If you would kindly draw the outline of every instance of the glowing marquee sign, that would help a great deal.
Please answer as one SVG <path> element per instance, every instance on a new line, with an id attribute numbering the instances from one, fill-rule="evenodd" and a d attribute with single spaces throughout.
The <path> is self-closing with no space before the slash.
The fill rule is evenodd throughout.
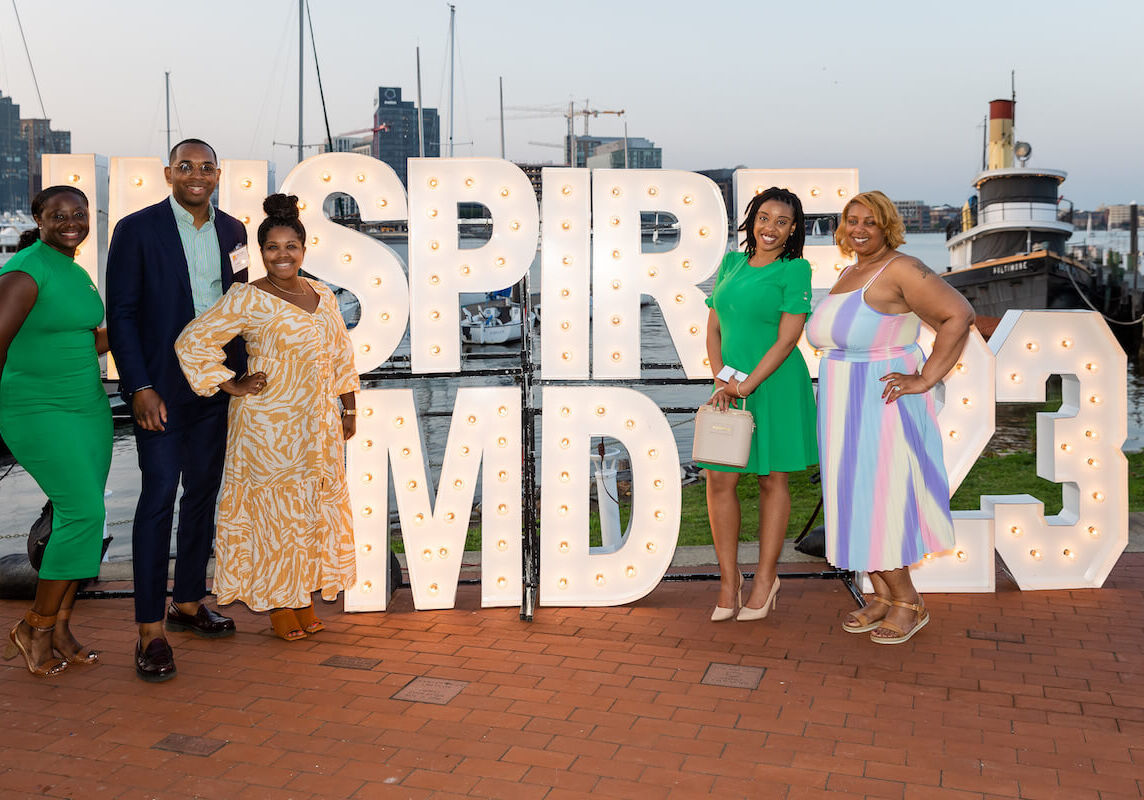
<path id="1" fill-rule="evenodd" d="M 575 385 L 576 381 L 622 381 L 639 375 L 639 296 L 654 296 L 688 377 L 709 375 L 704 345 L 707 311 L 699 284 L 711 276 L 723 256 L 728 219 L 716 186 L 702 175 L 668 170 L 544 169 L 541 209 L 521 169 L 496 159 L 410 159 L 408 195 L 390 166 L 364 155 L 337 153 L 311 157 L 292 170 L 281 189 L 297 195 L 309 236 L 306 269 L 354 292 L 361 301 L 362 319 L 352 332 L 358 369 L 364 373 L 387 361 L 409 328 L 414 373 L 448 373 L 459 369 L 459 294 L 504 289 L 525 274 L 541 242 L 542 307 L 541 376 L 551 383 L 542 390 L 541 605 L 614 605 L 640 599 L 659 583 L 673 555 L 680 518 L 679 455 L 667 420 L 650 398 L 625 386 Z M 1037 402 L 1051 373 L 1065 376 L 1062 410 L 1038 418 L 1037 472 L 1063 484 L 1064 509 L 1048 519 L 1033 497 L 985 496 L 980 511 L 955 513 L 956 547 L 916 565 L 916 583 L 926 591 L 992 591 L 997 548 L 1022 589 L 1100 587 L 1127 543 L 1127 465 L 1119 448 L 1126 435 L 1126 358 L 1098 315 L 1082 312 L 1010 312 L 988 345 L 975 331 L 961 359 L 938 389 L 947 468 L 954 491 L 994 432 L 994 401 Z M 521 408 L 516 386 L 458 389 L 440 478 L 434 488 L 427 473 L 413 389 L 362 390 L 358 434 L 348 445 L 348 469 L 358 550 L 358 583 L 346 593 L 346 610 L 383 610 L 388 601 L 388 493 L 391 474 L 416 608 L 450 608 L 454 602 L 468 520 L 480 475 L 483 605 L 518 606 L 521 595 Z M 588 546 L 588 458 L 593 435 L 618 439 L 632 456 L 633 504 L 626 544 L 611 553 L 593 553 Z M 858 188 L 857 170 L 742 170 L 735 173 L 737 219 L 754 193 L 770 185 L 788 186 L 801 196 L 809 214 L 838 213 Z M 113 221 L 167 195 L 159 159 L 111 159 L 109 219 Z M 223 160 L 219 202 L 246 224 L 252 238 L 266 191 L 265 162 Z M 353 196 L 365 221 L 409 221 L 408 279 L 402 261 L 387 245 L 326 220 L 322 204 L 334 192 Z M 642 253 L 640 217 L 643 211 L 667 212 L 680 222 L 679 244 L 668 252 Z M 492 236 L 476 250 L 458 248 L 457 203 L 480 203 L 492 212 Z M 95 188 L 95 156 L 44 156 L 50 181 Z M 829 288 L 845 263 L 834 247 L 807 248 L 815 288 Z M 97 278 L 96 248 L 84 242 L 78 260 Z M 814 375 L 819 359 L 803 342 L 803 352 Z M 255 247 L 253 275 L 262 272 Z"/>

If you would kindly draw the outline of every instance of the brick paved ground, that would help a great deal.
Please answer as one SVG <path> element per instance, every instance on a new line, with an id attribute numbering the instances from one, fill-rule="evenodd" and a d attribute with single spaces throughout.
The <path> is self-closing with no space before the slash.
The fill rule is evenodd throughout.
<path id="1" fill-rule="evenodd" d="M 933 623 L 906 646 L 882 647 L 838 629 L 849 600 L 837 582 L 787 581 L 774 618 L 760 623 L 709 623 L 715 588 L 712 583 L 665 583 L 637 605 L 605 609 L 540 609 L 535 623 L 523 623 L 513 609 L 481 610 L 476 588 L 463 587 L 456 611 L 413 613 L 405 590 L 385 615 L 346 615 L 327 608 L 328 630 L 297 645 L 273 639 L 264 618 L 237 610 L 238 636 L 214 642 L 173 634 L 180 676 L 169 684 L 146 685 L 133 676 L 130 600 L 88 601 L 79 610 L 75 626 L 106 653 L 102 666 L 37 680 L 10 661 L 0 668 L 0 797 L 94 798 L 570 798 L 583 797 L 918 798 L 924 800 L 995 798 L 1098 800 L 1142 797 L 1144 777 L 1144 554 L 1125 554 L 1103 591 L 1018 592 L 1002 577 L 996 595 L 930 595 Z M 24 604 L 4 600 L 0 620 L 15 620 Z"/>

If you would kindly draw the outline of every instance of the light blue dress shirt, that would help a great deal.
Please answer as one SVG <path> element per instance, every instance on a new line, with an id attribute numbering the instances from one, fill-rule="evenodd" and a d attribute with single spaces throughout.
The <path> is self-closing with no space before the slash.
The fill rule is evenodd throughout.
<path id="1" fill-rule="evenodd" d="M 170 200 L 188 267 L 195 317 L 209 308 L 222 297 L 221 254 L 215 227 L 215 208 L 209 205 L 209 220 L 200 228 L 195 228 L 193 215 L 185 209 L 171 195 Z"/>

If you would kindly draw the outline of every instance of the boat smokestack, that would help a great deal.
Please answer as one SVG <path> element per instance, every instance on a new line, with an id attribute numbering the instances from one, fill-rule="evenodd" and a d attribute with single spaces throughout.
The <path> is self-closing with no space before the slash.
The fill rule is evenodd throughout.
<path id="1" fill-rule="evenodd" d="M 986 170 L 992 170 L 1014 167 L 1014 117 L 1015 101 L 998 99 L 989 103 L 989 137 Z"/>

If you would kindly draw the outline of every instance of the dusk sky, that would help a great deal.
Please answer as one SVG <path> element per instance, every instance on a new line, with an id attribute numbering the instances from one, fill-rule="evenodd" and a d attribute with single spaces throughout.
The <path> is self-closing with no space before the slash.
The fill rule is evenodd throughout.
<path id="1" fill-rule="evenodd" d="M 1121 0 L 939 3 L 867 0 L 863 3 L 680 2 L 457 0 L 456 155 L 500 156 L 497 77 L 504 76 L 505 106 L 566 107 L 569 100 L 601 109 L 625 109 L 629 135 L 649 138 L 663 149 L 663 167 L 690 170 L 723 167 L 858 167 L 862 189 L 881 188 L 894 198 L 961 204 L 981 163 L 982 121 L 990 99 L 1010 96 L 1010 70 L 1016 70 L 1017 138 L 1033 144 L 1032 165 L 1068 171 L 1062 193 L 1080 208 L 1144 199 L 1144 57 L 1144 3 Z M 175 137 L 197 136 L 214 143 L 223 157 L 273 159 L 279 182 L 296 160 L 295 152 L 274 142 L 297 142 L 297 4 L 293 0 L 41 2 L 16 0 L 48 118 L 72 134 L 73 151 L 129 156 L 164 154 L 163 72 L 172 72 Z M 406 99 L 416 98 L 415 47 L 421 46 L 424 105 L 439 108 L 446 139 L 448 6 L 445 2 L 312 0 L 311 12 L 332 132 L 369 128 L 378 85 L 400 86 Z M 41 115 L 11 3 L 0 6 L 0 91 L 16 100 L 24 117 Z M 507 158 L 518 161 L 560 163 L 563 151 L 528 142 L 561 143 L 566 121 L 559 113 L 519 120 L 523 112 L 506 110 Z M 325 138 L 309 38 L 306 45 L 305 140 L 316 144 Z M 610 115 L 590 120 L 593 134 L 622 136 L 622 123 Z"/>

